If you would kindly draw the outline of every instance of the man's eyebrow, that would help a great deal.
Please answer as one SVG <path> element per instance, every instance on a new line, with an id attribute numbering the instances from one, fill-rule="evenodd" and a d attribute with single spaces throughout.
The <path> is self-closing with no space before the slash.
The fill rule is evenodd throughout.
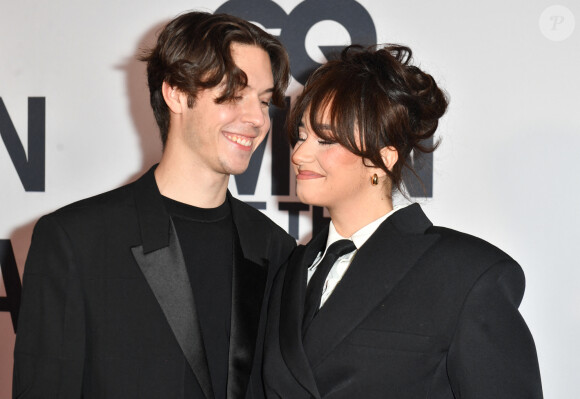
<path id="1" fill-rule="evenodd" d="M 266 89 L 261 92 L 258 93 L 258 96 L 262 96 L 268 94 L 273 94 L 275 90 L 274 87 L 271 87 Z M 246 85 L 244 89 L 246 88 L 251 89 L 255 89 L 250 85 Z"/>
<path id="2" fill-rule="evenodd" d="M 274 87 L 269 87 L 271 88 L 266 89 L 260 93 L 258 94 L 261 95 L 272 93 L 274 92 Z"/>

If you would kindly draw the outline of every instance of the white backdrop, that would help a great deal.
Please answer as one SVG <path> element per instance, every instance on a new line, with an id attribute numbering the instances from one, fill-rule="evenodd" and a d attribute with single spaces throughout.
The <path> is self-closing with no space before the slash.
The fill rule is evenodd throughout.
<path id="1" fill-rule="evenodd" d="M 499 246 L 520 262 L 527 276 L 527 288 L 521 310 L 536 340 L 546 398 L 580 398 L 580 267 L 575 249 L 580 245 L 579 175 L 580 135 L 580 27 L 574 28 L 574 17 L 580 18 L 580 3 L 576 0 L 557 0 L 563 8 L 547 9 L 555 3 L 542 0 L 432 1 L 360 0 L 374 21 L 378 41 L 409 44 L 420 66 L 432 74 L 450 95 L 451 103 L 438 131 L 443 143 L 434 155 L 433 197 L 418 199 L 434 223 L 475 234 Z M 25 150 L 28 146 L 28 97 L 45 97 L 45 192 L 26 192 L 4 142 L 0 140 L 0 239 L 10 240 L 21 275 L 35 221 L 42 215 L 68 203 L 116 187 L 134 179 L 158 160 L 161 151 L 149 104 L 143 65 L 134 59 L 140 48 L 151 45 L 160 26 L 184 10 L 199 9 L 212 12 L 225 2 L 218 0 L 175 0 L 171 2 L 140 0 L 79 2 L 72 0 L 34 1 L 0 0 L 0 96 Z M 240 196 L 243 200 L 267 202 L 266 213 L 284 228 L 289 228 L 288 213 L 277 211 L 279 201 L 296 201 L 294 196 L 271 197 L 270 177 L 271 153 L 266 150 L 255 195 Z M 10 397 L 14 333 L 9 312 L 0 312 L 0 398 Z M 307 53 L 321 63 L 316 46 L 349 44 L 349 33 L 336 22 L 326 21 L 315 25 L 306 36 Z M 300 213 L 299 226 L 300 242 L 309 239 L 311 228 L 311 211 Z M 301 2 L 296 0 L 274 0 L 288 14 Z M 294 95 L 302 87 L 295 81 L 289 92 Z M 5 284 L 0 283 L 0 297 L 6 296 Z M 328 1 L 328 8 L 337 7 L 337 1 Z M 229 188 L 237 194 L 233 179 Z"/>

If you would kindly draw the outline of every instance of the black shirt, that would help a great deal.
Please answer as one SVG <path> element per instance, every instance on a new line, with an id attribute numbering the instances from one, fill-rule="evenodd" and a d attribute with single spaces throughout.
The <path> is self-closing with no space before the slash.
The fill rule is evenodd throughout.
<path id="1" fill-rule="evenodd" d="M 227 385 L 232 293 L 233 223 L 230 206 L 227 200 L 217 208 L 204 209 L 192 206 L 164 197 L 165 206 L 173 221 L 186 264 L 201 328 L 215 399 L 225 398 Z M 201 392 L 200 387 L 185 383 L 185 398 L 197 398 Z"/>

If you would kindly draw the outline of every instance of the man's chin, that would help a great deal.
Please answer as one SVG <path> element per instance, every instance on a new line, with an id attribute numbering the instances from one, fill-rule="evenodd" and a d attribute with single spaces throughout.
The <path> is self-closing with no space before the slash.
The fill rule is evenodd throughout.
<path id="1" fill-rule="evenodd" d="M 228 168 L 228 173 L 235 176 L 238 175 L 240 175 L 247 171 L 249 164 L 245 164 L 247 165 L 234 166 L 230 166 L 230 168 Z"/>

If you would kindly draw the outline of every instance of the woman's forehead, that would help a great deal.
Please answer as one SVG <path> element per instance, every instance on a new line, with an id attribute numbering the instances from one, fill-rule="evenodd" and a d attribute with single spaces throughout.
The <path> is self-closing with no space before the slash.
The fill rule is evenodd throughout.
<path id="1" fill-rule="evenodd" d="M 320 104 L 315 104 L 318 106 L 314 110 L 315 117 L 316 117 L 315 121 L 317 125 L 331 125 L 332 101 L 325 101 Z M 312 107 L 312 102 L 306 106 L 301 119 L 302 123 L 310 123 L 311 119 Z"/>

